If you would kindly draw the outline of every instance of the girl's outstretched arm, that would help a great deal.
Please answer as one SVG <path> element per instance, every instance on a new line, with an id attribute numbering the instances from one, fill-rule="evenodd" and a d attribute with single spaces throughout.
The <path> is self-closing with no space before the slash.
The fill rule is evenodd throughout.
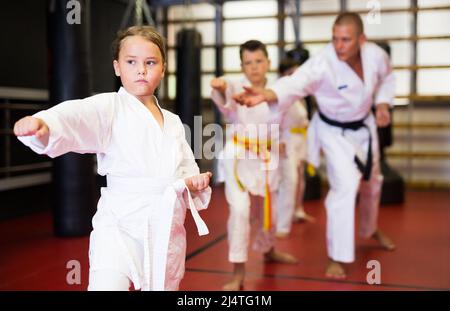
<path id="1" fill-rule="evenodd" d="M 105 151 L 110 140 L 115 107 L 120 98 L 114 93 L 104 93 L 82 99 L 65 101 L 49 109 L 41 111 L 30 117 L 25 117 L 17 122 L 14 130 L 19 140 L 38 154 L 45 154 L 53 158 L 69 152 L 86 153 L 99 153 Z"/>

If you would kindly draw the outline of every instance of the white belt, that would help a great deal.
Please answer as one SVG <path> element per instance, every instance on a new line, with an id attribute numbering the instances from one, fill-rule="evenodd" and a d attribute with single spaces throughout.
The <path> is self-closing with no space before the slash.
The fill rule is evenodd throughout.
<path id="1" fill-rule="evenodd" d="M 208 234 L 209 231 L 205 223 L 201 218 L 195 206 L 189 190 L 182 179 L 176 180 L 164 178 L 154 178 L 138 177 L 134 178 L 110 176 L 108 174 L 107 179 L 108 188 L 112 191 L 119 191 L 123 193 L 135 193 L 141 195 L 160 195 L 162 208 L 158 209 L 158 212 L 152 214 L 152 209 L 148 210 L 144 235 L 144 281 L 141 285 L 139 281 L 139 276 L 134 263 L 130 255 L 126 252 L 129 264 L 131 268 L 131 276 L 136 289 L 142 288 L 142 290 L 164 290 L 165 276 L 168 249 L 172 220 L 177 196 L 185 191 L 187 191 L 190 210 L 200 236 Z M 118 237 L 119 241 L 126 250 L 126 246 L 118 230 Z M 154 237 L 157 232 L 158 235 L 156 239 Z M 155 220 L 150 216 L 157 217 Z M 150 257 L 151 250 L 154 252 Z M 153 273 L 149 273 L 151 268 Z"/>

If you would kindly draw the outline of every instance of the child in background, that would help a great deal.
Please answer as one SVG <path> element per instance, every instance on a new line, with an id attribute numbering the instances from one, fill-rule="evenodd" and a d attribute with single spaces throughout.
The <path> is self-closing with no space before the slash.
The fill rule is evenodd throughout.
<path id="1" fill-rule="evenodd" d="M 282 114 L 280 126 L 281 135 L 280 144 L 280 184 L 278 190 L 277 215 L 277 231 L 276 236 L 279 238 L 288 238 L 293 221 L 304 221 L 313 222 L 316 220 L 304 211 L 303 202 L 303 198 L 305 186 L 304 172 L 306 159 L 306 135 L 308 123 L 307 112 L 304 106 L 304 101 L 297 101 Z M 299 62 L 291 58 L 287 57 L 280 62 L 279 69 L 280 76 L 288 76 L 300 66 Z"/>
<path id="2" fill-rule="evenodd" d="M 296 263 L 297 261 L 292 255 L 275 251 L 274 246 L 275 227 L 271 224 L 275 222 L 275 212 L 271 212 L 270 202 L 277 202 L 274 198 L 279 181 L 277 152 L 273 150 L 278 144 L 278 131 L 266 133 L 258 130 L 262 128 L 266 129 L 274 125 L 278 130 L 279 118 L 279 111 L 271 109 L 267 103 L 254 108 L 247 108 L 236 103 L 231 97 L 236 93 L 241 92 L 245 86 L 251 86 L 257 88 L 264 88 L 267 83 L 266 75 L 270 67 L 270 63 L 265 45 L 258 40 L 250 40 L 240 46 L 241 67 L 245 77 L 238 80 L 234 80 L 222 77 L 211 80 L 212 94 L 212 99 L 227 121 L 233 125 L 233 132 L 226 132 L 227 138 L 224 153 L 223 165 L 225 178 L 225 193 L 230 211 L 228 222 L 229 261 L 234 263 L 233 278 L 224 286 L 224 290 L 237 290 L 242 289 L 245 276 L 245 264 L 248 258 L 248 248 L 250 240 L 251 198 L 264 198 L 265 202 L 264 209 L 258 206 L 255 210 L 257 213 L 253 219 L 257 222 L 257 234 L 253 245 L 254 249 L 263 253 L 265 260 L 269 262 Z"/>

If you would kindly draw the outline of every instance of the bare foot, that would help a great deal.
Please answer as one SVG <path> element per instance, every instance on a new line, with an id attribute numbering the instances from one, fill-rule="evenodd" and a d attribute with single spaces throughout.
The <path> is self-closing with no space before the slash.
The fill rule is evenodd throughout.
<path id="1" fill-rule="evenodd" d="M 380 230 L 378 229 L 372 236 L 372 238 L 376 240 L 383 248 L 389 251 L 391 251 L 395 250 L 396 246 L 392 240 L 384 233 Z"/>
<path id="2" fill-rule="evenodd" d="M 224 285 L 223 288 L 224 291 L 238 291 L 243 289 L 243 278 L 237 277 L 235 276 L 232 280 Z"/>
<path id="3" fill-rule="evenodd" d="M 301 222 L 305 221 L 306 222 L 315 223 L 316 220 L 315 219 L 313 216 L 309 215 L 305 212 L 303 208 L 297 208 L 294 215 L 294 221 L 297 222 Z"/>
<path id="4" fill-rule="evenodd" d="M 277 251 L 276 251 L 272 248 L 270 251 L 264 254 L 264 261 L 267 263 L 273 262 L 276 263 L 292 264 L 296 264 L 299 262 L 298 261 L 294 256 L 290 254 Z"/>
<path id="5" fill-rule="evenodd" d="M 234 267 L 233 276 L 232 280 L 227 283 L 223 286 L 223 290 L 226 291 L 238 291 L 243 289 L 243 283 L 245 275 L 245 263 L 234 263 Z"/>
<path id="6" fill-rule="evenodd" d="M 278 232 L 275 234 L 276 238 L 281 239 L 287 239 L 289 237 L 289 233 L 282 232 Z"/>
<path id="7" fill-rule="evenodd" d="M 331 260 L 330 261 L 326 269 L 326 274 L 325 274 L 327 278 L 340 279 L 345 279 L 346 277 L 345 269 L 341 263 Z"/>

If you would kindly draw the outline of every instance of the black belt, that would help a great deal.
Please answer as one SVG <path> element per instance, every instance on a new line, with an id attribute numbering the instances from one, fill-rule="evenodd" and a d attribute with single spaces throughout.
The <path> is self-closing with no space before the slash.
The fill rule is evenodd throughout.
<path id="1" fill-rule="evenodd" d="M 367 128 L 369 135 L 369 142 L 367 156 L 366 165 L 363 164 L 359 158 L 355 155 L 354 161 L 359 169 L 363 176 L 364 180 L 369 180 L 370 178 L 372 167 L 372 137 L 371 132 L 368 126 L 364 122 L 365 118 L 360 120 L 349 122 L 341 122 L 334 120 L 330 119 L 323 114 L 319 111 L 318 111 L 320 118 L 326 123 L 332 126 L 338 127 L 343 129 L 343 133 L 346 130 L 357 130 L 361 128 Z"/>

